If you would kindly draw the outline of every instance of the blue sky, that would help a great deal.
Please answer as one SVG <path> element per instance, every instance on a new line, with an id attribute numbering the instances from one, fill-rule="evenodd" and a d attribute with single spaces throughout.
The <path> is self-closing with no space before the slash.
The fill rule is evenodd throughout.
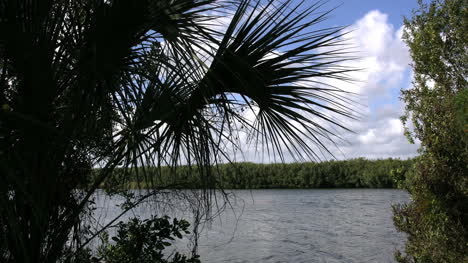
<path id="1" fill-rule="evenodd" d="M 348 142 L 341 145 L 341 153 L 336 155 L 341 159 L 360 157 L 375 158 L 384 158 L 388 157 L 407 158 L 416 155 L 417 145 L 409 144 L 403 134 L 403 127 L 399 119 L 404 110 L 404 104 L 399 100 L 400 90 L 411 87 L 411 59 L 407 47 L 401 39 L 403 17 L 411 18 L 412 10 L 418 7 L 417 0 L 331 0 L 325 3 L 325 8 L 339 7 L 331 13 L 330 19 L 322 25 L 348 25 L 354 32 L 350 40 L 353 44 L 357 45 L 360 53 L 363 57 L 362 61 L 356 63 L 355 66 L 365 68 L 367 73 L 355 77 L 363 82 L 357 89 L 365 98 L 363 102 L 366 106 L 361 110 L 366 114 L 360 123 L 349 123 L 356 133 L 355 135 L 344 134 Z"/>
<path id="2" fill-rule="evenodd" d="M 403 30 L 403 16 L 411 18 L 411 10 L 417 8 L 417 0 L 395 0 L 391 1 L 367 0 L 332 0 L 325 2 L 320 10 L 325 11 L 335 7 L 339 7 L 330 14 L 330 18 L 317 26 L 323 27 L 348 25 L 352 33 L 347 36 L 350 45 L 357 47 L 357 51 L 361 59 L 350 63 L 346 66 L 366 69 L 352 76 L 360 83 L 352 86 L 341 83 L 331 83 L 341 88 L 362 94 L 360 101 L 364 106 L 358 110 L 363 114 L 362 120 L 352 122 L 344 119 L 346 126 L 352 129 L 355 133 L 341 133 L 345 141 L 338 143 L 339 147 L 334 149 L 333 145 L 329 145 L 338 159 L 346 159 L 364 157 L 372 159 L 393 157 L 405 159 L 416 155 L 418 146 L 409 144 L 403 133 L 403 127 L 400 118 L 404 111 L 404 105 L 399 99 L 400 90 L 410 88 L 411 84 L 412 73 L 410 65 L 411 61 L 408 48 L 401 38 Z M 275 161 L 261 159 L 252 151 L 248 150 L 242 157 L 251 161 L 264 162 Z M 314 4 L 315 0 L 305 0 L 306 5 Z M 294 0 L 298 3 L 302 1 Z"/>
<path id="3" fill-rule="evenodd" d="M 329 22 L 341 25 L 346 25 L 354 23 L 357 20 L 363 17 L 371 10 L 378 10 L 383 13 L 388 15 L 389 22 L 396 27 L 400 27 L 403 23 L 403 16 L 410 17 L 412 9 L 417 8 L 417 0 L 343 0 L 339 1 L 335 0 L 331 0 L 325 5 L 332 7 L 340 5 L 338 9 L 334 11 Z"/>

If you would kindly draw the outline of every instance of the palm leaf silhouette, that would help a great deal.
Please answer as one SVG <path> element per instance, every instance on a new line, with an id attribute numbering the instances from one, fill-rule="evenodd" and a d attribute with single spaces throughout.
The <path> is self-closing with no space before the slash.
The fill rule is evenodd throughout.
<path id="1" fill-rule="evenodd" d="M 105 180 L 116 179 L 116 188 L 134 180 L 156 187 L 164 187 L 157 180 L 161 166 L 195 165 L 202 179 L 202 201 L 207 209 L 216 180 L 212 164 L 230 159 L 232 150 L 244 148 L 237 138 L 245 131 L 251 143 L 266 154 L 285 161 L 287 153 L 295 159 L 319 159 L 332 152 L 328 147 L 340 139 L 338 129 L 348 130 L 338 119 L 356 117 L 348 92 L 329 84 L 329 80 L 352 81 L 346 74 L 354 70 L 342 65 L 353 56 L 344 39 L 344 28 L 315 28 L 330 12 L 320 12 L 323 2 L 306 7 L 304 2 L 294 5 L 292 1 L 166 0 L 157 1 L 97 0 L 70 1 L 66 0 L 16 1 L 0 0 L 0 154 L 0 240 L 10 240 L 7 254 L 0 251 L 2 261 L 35 262 L 52 262 L 64 257 L 63 253 L 78 251 L 101 232 L 96 232 L 86 241 L 82 240 L 82 219 L 93 195 Z M 229 21 L 225 28 L 219 26 L 221 18 Z M 245 114 L 245 110 L 255 115 L 253 121 Z"/>

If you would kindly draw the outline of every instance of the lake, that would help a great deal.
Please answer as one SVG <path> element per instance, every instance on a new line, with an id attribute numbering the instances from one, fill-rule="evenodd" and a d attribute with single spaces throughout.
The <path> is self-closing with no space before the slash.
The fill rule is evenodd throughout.
<path id="1" fill-rule="evenodd" d="M 200 232 L 199 251 L 202 261 L 207 263 L 224 262 L 229 263 L 256 262 L 395 262 L 393 258 L 394 250 L 403 248 L 405 235 L 397 232 L 393 226 L 391 204 L 402 203 L 409 201 L 409 194 L 403 190 L 383 189 L 334 189 L 314 190 L 231 190 L 235 197 L 231 203 L 232 207 L 226 208 L 224 212 L 210 223 L 205 225 Z M 110 205 L 113 201 L 104 204 L 103 200 L 97 200 L 99 211 L 104 214 L 104 219 L 116 214 L 117 210 Z M 142 207 L 133 211 L 133 215 L 147 216 L 152 212 L 162 210 L 149 207 Z M 190 214 L 182 205 L 180 210 L 171 213 L 175 216 L 190 219 Z M 177 249 L 182 250 L 186 249 L 186 245 L 178 244 Z"/>

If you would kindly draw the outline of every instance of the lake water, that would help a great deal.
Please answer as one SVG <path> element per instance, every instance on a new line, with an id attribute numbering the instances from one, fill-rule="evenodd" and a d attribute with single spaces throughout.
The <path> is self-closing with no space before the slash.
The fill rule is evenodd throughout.
<path id="1" fill-rule="evenodd" d="M 393 258 L 394 251 L 403 247 L 405 236 L 397 232 L 393 226 L 391 204 L 402 203 L 409 201 L 409 196 L 405 191 L 385 189 L 333 189 L 333 190 L 240 190 L 231 191 L 236 196 L 231 206 L 209 224 L 205 224 L 200 234 L 198 251 L 203 262 L 211 263 L 220 262 L 232 263 L 251 262 L 364 262 L 395 262 Z M 136 210 L 133 215 L 141 215 L 145 217 L 157 210 L 146 207 Z M 174 213 L 179 217 L 188 216 L 187 212 L 182 209 Z M 113 215 L 117 212 L 107 206 L 106 211 Z M 178 244 L 178 249 L 182 249 L 183 245 Z"/>

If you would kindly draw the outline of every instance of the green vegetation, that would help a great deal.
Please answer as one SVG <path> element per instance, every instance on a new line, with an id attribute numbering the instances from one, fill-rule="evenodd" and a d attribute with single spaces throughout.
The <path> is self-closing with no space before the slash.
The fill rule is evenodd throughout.
<path id="1" fill-rule="evenodd" d="M 188 257 L 175 252 L 169 260 L 162 252 L 165 248 L 171 246 L 171 242 L 175 240 L 175 238 L 182 239 L 183 234 L 191 234 L 188 230 L 190 225 L 187 221 L 174 218 L 171 222 L 169 217 L 165 216 L 160 218 L 152 216 L 151 218 L 144 220 L 133 218 L 126 223 L 120 222 L 117 226 L 117 235 L 111 238 L 115 242 L 110 242 L 109 237 L 106 233 L 100 236 L 102 243 L 98 248 L 98 257 L 91 257 L 91 262 L 122 263 L 200 263 L 199 256 L 195 255 Z"/>
<path id="2" fill-rule="evenodd" d="M 286 188 L 397 188 L 397 180 L 401 182 L 411 173 L 414 159 L 404 160 L 395 159 L 371 160 L 360 158 L 351 160 L 314 163 L 268 164 L 243 163 L 218 165 L 213 169 L 216 175 L 211 182 L 214 187 L 226 189 L 251 189 Z M 201 181 L 197 169 L 193 167 L 181 166 L 175 170 L 168 167 L 147 171 L 147 174 L 155 174 L 153 187 L 166 188 L 202 188 L 207 182 Z M 108 189 L 117 188 L 146 188 L 152 186 L 142 183 L 138 184 L 135 171 L 129 173 L 122 169 L 117 169 L 112 180 L 105 183 L 101 186 Z M 118 178 L 133 178 L 133 181 L 122 180 Z"/>
<path id="3" fill-rule="evenodd" d="M 408 128 L 406 133 L 410 141 L 418 140 L 421 142 L 420 155 L 416 160 L 415 171 L 405 184 L 412 197 L 411 203 L 394 207 L 394 221 L 397 228 L 409 235 L 404 253 L 398 252 L 396 257 L 399 262 L 451 262 L 455 263 L 468 262 L 468 153 L 467 110 L 468 92 L 467 88 L 468 56 L 467 50 L 468 40 L 468 5 L 466 0 L 447 0 L 445 1 L 432 1 L 427 5 L 420 1 L 420 8 L 416 10 L 410 20 L 405 20 L 406 31 L 403 37 L 410 48 L 415 76 L 414 87 L 408 90 L 402 90 L 402 97 L 406 105 L 406 114 L 402 119 L 408 126 L 412 124 L 412 129 Z"/>

